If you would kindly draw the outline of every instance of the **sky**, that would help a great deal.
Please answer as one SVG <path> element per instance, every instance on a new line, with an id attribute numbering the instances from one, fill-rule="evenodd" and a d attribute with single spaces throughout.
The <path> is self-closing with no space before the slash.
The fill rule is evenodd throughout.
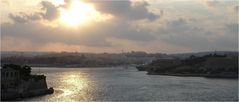
<path id="1" fill-rule="evenodd" d="M 100 0 L 1 0 L 1 51 L 54 51 L 59 52 L 63 51 L 76 52 L 91 52 L 96 53 L 107 52 L 112 53 L 124 51 L 145 51 L 151 53 L 161 52 L 164 53 L 179 53 L 190 52 L 213 51 L 238 51 L 238 13 L 239 5 L 237 0 L 145 0 L 122 0 L 116 1 L 104 0 L 98 1 Z"/>

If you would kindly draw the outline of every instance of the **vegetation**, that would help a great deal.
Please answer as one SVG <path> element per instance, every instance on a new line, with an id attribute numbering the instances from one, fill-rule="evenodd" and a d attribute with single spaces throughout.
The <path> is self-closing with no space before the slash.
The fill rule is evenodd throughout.
<path id="1" fill-rule="evenodd" d="M 11 68 L 19 71 L 20 75 L 20 78 L 24 80 L 30 80 L 28 79 L 32 78 L 36 81 L 47 78 L 43 75 L 31 75 L 31 67 L 26 65 L 23 66 L 14 64 L 5 64 L 1 67 L 4 68 Z"/>

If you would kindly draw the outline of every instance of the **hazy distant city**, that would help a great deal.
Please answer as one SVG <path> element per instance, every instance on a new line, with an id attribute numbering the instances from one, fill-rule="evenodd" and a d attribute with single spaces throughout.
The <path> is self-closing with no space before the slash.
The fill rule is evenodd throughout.
<path id="1" fill-rule="evenodd" d="M 148 53 L 141 51 L 130 51 L 132 52 L 116 53 L 91 53 L 69 52 L 2 52 L 1 57 L 2 57 L 1 62 L 3 64 L 8 64 L 10 63 L 24 65 L 28 65 L 36 67 L 109 67 L 127 65 L 134 65 L 147 64 L 153 61 L 153 60 L 162 59 L 183 59 L 188 58 L 192 55 L 199 56 L 205 56 L 203 55 L 218 53 L 216 54 L 222 55 L 226 54 L 229 56 L 237 56 L 239 52 L 219 51 L 206 52 L 190 53 L 173 54 L 157 53 Z"/>

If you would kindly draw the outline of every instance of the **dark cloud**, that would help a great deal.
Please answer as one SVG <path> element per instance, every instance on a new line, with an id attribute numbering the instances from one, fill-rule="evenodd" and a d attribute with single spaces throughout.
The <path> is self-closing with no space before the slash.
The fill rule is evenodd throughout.
<path id="1" fill-rule="evenodd" d="M 41 13 L 44 19 L 51 20 L 53 20 L 59 16 L 59 10 L 58 12 L 57 7 L 50 2 L 48 1 L 43 1 L 41 2 L 42 6 L 42 10 L 45 10 L 45 13 Z"/>
<path id="2" fill-rule="evenodd" d="M 127 0 L 121 1 L 106 1 L 88 0 L 84 0 L 87 2 L 93 3 L 95 5 L 96 9 L 100 11 L 100 12 L 107 13 L 111 14 L 117 17 L 126 19 L 127 20 L 134 20 L 145 19 L 154 20 L 160 17 L 157 15 L 153 13 L 148 11 L 147 6 L 149 6 L 149 4 L 148 3 L 144 1 L 145 2 L 137 2 L 133 5 L 131 1 Z"/>
<path id="3" fill-rule="evenodd" d="M 20 14 L 14 15 L 10 13 L 9 16 L 8 14 L 9 18 L 10 18 L 15 22 L 21 23 L 25 23 L 29 21 L 32 21 L 41 19 L 41 15 L 38 13 L 31 14 L 27 14 L 23 12 L 18 13 Z"/>
<path id="4" fill-rule="evenodd" d="M 13 20 L 14 22 L 23 23 L 27 22 L 28 20 L 24 15 L 22 16 L 17 15 L 9 14 L 9 18 Z"/>
<path id="5" fill-rule="evenodd" d="M 15 22 L 21 23 L 25 23 L 31 21 L 38 20 L 42 19 L 42 18 L 50 21 L 53 20 L 59 16 L 59 10 L 58 12 L 57 7 L 50 2 L 46 1 L 42 1 L 41 3 L 43 12 L 37 12 L 30 14 L 24 13 L 26 12 L 21 12 L 17 14 L 15 14 L 15 15 L 11 13 L 9 14 L 9 18 L 13 20 Z"/>

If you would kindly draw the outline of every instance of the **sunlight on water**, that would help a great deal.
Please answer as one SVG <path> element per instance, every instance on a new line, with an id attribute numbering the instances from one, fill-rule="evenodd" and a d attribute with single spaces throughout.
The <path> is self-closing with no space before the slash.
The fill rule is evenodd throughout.
<path id="1" fill-rule="evenodd" d="M 78 74 L 78 75 L 74 73 L 73 75 L 68 75 L 62 76 L 65 78 L 63 79 L 64 81 L 63 80 L 64 84 L 75 87 L 77 87 L 78 91 L 79 90 L 83 88 L 85 84 L 83 83 L 87 83 L 81 78 L 85 78 L 83 77 L 82 76 Z"/>
<path id="2" fill-rule="evenodd" d="M 59 87 L 60 86 L 62 87 L 59 89 L 57 89 L 63 91 L 63 92 L 55 98 L 60 99 L 62 99 L 59 101 L 80 101 L 77 99 L 81 98 L 79 97 L 81 94 L 81 97 L 85 97 L 83 93 L 82 95 L 82 90 L 87 87 L 88 83 L 88 79 L 82 74 L 84 73 L 76 72 L 72 72 L 68 73 L 65 73 L 61 75 L 59 75 L 60 79 Z"/>

